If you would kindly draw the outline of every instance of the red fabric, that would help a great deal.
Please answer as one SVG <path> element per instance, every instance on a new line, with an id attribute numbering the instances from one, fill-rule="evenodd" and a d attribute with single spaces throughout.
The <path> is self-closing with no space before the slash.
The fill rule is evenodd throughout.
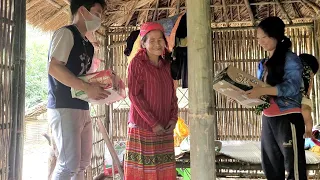
<path id="1" fill-rule="evenodd" d="M 162 25 L 156 22 L 149 22 L 145 23 L 141 26 L 140 31 L 140 36 L 142 39 L 145 35 L 151 31 L 155 30 L 159 30 L 164 33 L 164 29 Z"/>
<path id="2" fill-rule="evenodd" d="M 264 109 L 263 113 L 265 116 L 272 117 L 284 115 L 288 114 L 297 113 L 301 113 L 301 108 L 293 108 L 288 110 L 282 111 L 281 111 L 279 107 L 276 103 L 273 98 L 270 98 L 270 107 L 266 109 Z"/>
<path id="3" fill-rule="evenodd" d="M 129 117 L 129 122 L 134 124 L 141 128 L 148 130 L 152 130 L 152 127 L 156 126 L 158 123 L 164 127 L 167 125 L 170 120 L 177 121 L 178 117 L 177 118 L 178 109 L 176 92 L 174 88 L 173 81 L 170 70 L 170 63 L 164 60 L 160 60 L 159 67 L 157 67 L 151 64 L 144 49 L 141 49 L 136 55 L 131 62 L 128 68 L 128 80 L 129 96 L 131 103 Z"/>

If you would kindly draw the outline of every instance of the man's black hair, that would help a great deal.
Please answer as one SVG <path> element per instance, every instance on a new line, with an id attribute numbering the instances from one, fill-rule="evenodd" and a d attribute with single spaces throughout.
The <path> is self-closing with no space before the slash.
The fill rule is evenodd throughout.
<path id="1" fill-rule="evenodd" d="M 103 9 L 104 7 L 105 9 L 106 4 L 105 0 L 71 0 L 70 7 L 72 15 L 75 15 L 80 7 L 83 6 L 88 10 L 90 11 L 91 8 L 97 3 L 101 5 Z"/>

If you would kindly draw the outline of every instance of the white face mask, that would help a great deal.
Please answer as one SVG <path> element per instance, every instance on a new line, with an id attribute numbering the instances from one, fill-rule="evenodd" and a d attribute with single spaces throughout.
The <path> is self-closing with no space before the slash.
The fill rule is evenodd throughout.
<path id="1" fill-rule="evenodd" d="M 82 13 L 81 13 L 84 19 L 85 19 L 85 23 L 87 31 L 89 32 L 93 32 L 99 29 L 101 25 L 101 19 L 98 17 L 94 15 L 89 11 L 87 10 L 92 17 L 92 20 L 86 20 L 86 19 L 83 15 Z"/>

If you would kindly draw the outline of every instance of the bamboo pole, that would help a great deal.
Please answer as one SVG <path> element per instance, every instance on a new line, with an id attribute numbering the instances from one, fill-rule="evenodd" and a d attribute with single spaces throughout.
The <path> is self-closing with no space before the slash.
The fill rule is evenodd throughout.
<path id="1" fill-rule="evenodd" d="M 285 16 L 289 23 L 290 24 L 292 24 L 292 22 L 288 14 L 282 5 L 279 0 L 275 0 L 275 1 L 280 8 L 281 11 Z"/>
<path id="2" fill-rule="evenodd" d="M 189 115 L 191 132 L 190 130 L 191 144 L 191 179 L 211 180 L 215 180 L 215 146 L 214 141 L 215 131 L 214 133 L 215 126 L 212 103 L 213 103 L 212 76 L 213 72 L 212 57 L 212 43 L 210 19 L 210 0 L 200 0 L 196 1 L 192 0 L 187 0 L 188 12 L 187 20 L 188 42 L 188 57 L 189 61 L 188 64 L 189 96 L 189 104 L 190 110 Z"/>
<path id="3" fill-rule="evenodd" d="M 121 164 L 119 159 L 113 146 L 113 143 L 110 141 L 109 136 L 106 130 L 106 129 L 100 119 L 97 119 L 97 123 L 99 128 L 100 133 L 102 133 L 103 137 L 103 138 L 105 141 L 108 148 L 108 150 L 109 150 L 113 160 L 113 163 L 115 163 L 118 169 L 118 171 L 121 177 L 121 179 L 124 179 L 124 172 Z"/>
<path id="4" fill-rule="evenodd" d="M 255 25 L 255 21 L 253 13 L 250 5 L 249 0 L 246 0 L 244 1 L 248 12 L 253 26 Z"/>
<path id="5" fill-rule="evenodd" d="M 10 166 L 9 179 L 20 180 L 22 179 L 23 148 L 24 136 L 24 110 L 25 88 L 25 55 L 26 23 L 26 1 L 20 0 L 22 1 L 15 1 L 14 6 L 14 22 L 15 24 L 14 31 L 13 58 L 14 62 L 13 81 L 12 102 L 13 102 L 12 109 L 13 126 L 14 128 L 12 132 L 10 151 L 10 157 L 9 164 Z"/>

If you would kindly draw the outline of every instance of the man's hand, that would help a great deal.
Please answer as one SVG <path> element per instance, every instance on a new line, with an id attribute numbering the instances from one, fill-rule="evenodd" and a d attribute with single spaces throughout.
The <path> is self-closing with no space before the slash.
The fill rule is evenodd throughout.
<path id="1" fill-rule="evenodd" d="M 157 135 L 163 135 L 165 133 L 165 129 L 159 124 L 157 125 L 156 126 L 152 128 L 152 131 Z"/>
<path id="2" fill-rule="evenodd" d="M 84 90 L 88 96 L 88 98 L 96 100 L 99 100 L 107 98 L 110 94 L 111 93 L 107 91 L 102 88 L 106 85 L 94 83 L 90 84 L 89 83 L 85 83 L 85 90 Z"/>

